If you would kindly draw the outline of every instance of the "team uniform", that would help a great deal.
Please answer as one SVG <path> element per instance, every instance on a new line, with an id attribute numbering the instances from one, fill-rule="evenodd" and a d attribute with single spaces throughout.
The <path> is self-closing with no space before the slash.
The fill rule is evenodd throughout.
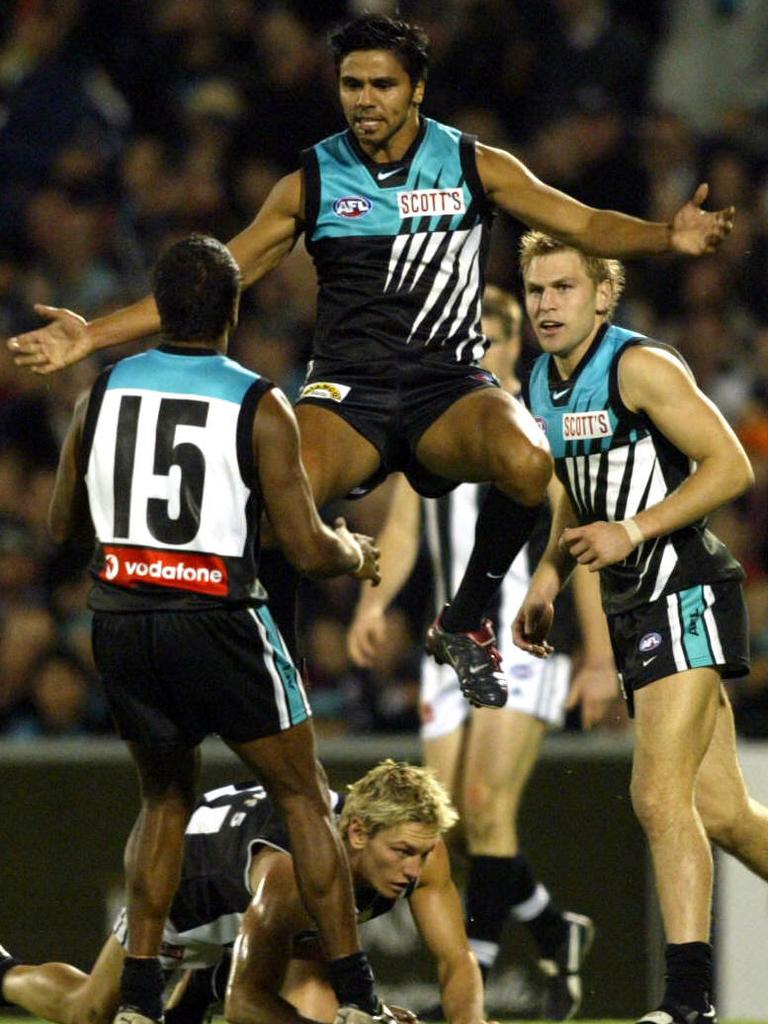
<path id="1" fill-rule="evenodd" d="M 749 669 L 747 617 L 740 585 L 745 571 L 702 520 L 669 534 L 640 544 L 627 559 L 600 570 L 601 591 L 617 665 L 627 694 L 659 678 L 697 667 L 716 666 L 724 678 L 745 675 Z M 644 413 L 633 413 L 623 405 L 618 387 L 618 363 L 622 353 L 632 344 L 659 347 L 683 360 L 672 348 L 613 325 L 604 325 L 569 380 L 559 379 L 553 358 L 546 354 L 536 359 L 529 383 L 529 407 L 547 434 L 558 474 L 581 523 L 623 520 L 659 503 L 691 474 L 689 458 L 671 444 Z"/>
<path id="2" fill-rule="evenodd" d="M 108 367 L 93 386 L 84 424 L 81 465 L 97 540 L 89 605 L 94 611 L 93 638 L 94 654 L 120 735 L 126 740 L 163 745 L 194 746 L 210 732 L 239 743 L 270 735 L 304 721 L 311 713 L 299 677 L 265 603 L 267 595 L 258 580 L 259 526 L 263 503 L 252 454 L 253 421 L 260 399 L 272 384 L 216 351 L 163 346 Z"/>
<path id="3" fill-rule="evenodd" d="M 318 273 L 319 289 L 313 356 L 299 400 L 334 410 L 377 448 L 383 462 L 377 475 L 359 490 L 362 494 L 394 470 L 404 471 L 420 494 L 441 495 L 455 484 L 426 473 L 415 460 L 414 449 L 423 432 L 459 397 L 478 388 L 499 386 L 494 376 L 477 365 L 487 344 L 481 329 L 481 301 L 493 207 L 486 199 L 476 166 L 474 138 L 427 118 L 421 118 L 418 136 L 402 159 L 390 164 L 375 163 L 366 155 L 350 130 L 329 137 L 302 153 L 305 194 L 305 239 Z"/>
<path id="4" fill-rule="evenodd" d="M 541 720 L 553 727 L 562 726 L 571 672 L 571 659 L 563 654 L 555 654 L 546 660 L 538 659 L 516 647 L 512 640 L 512 624 L 526 594 L 530 580 L 530 545 L 526 545 L 519 553 L 505 577 L 492 606 L 484 611 L 494 624 L 498 648 L 502 656 L 502 667 L 508 677 L 509 692 L 505 710 L 519 711 Z M 423 501 L 427 541 L 432 561 L 436 607 L 441 608 L 456 589 L 464 573 L 473 545 L 475 523 L 488 485 L 464 484 L 435 501 Z M 438 665 L 433 659 L 426 657 L 422 660 L 420 706 L 422 739 L 433 739 L 452 732 L 467 718 L 471 709 L 461 692 L 458 676 L 448 665 Z"/>
<path id="5" fill-rule="evenodd" d="M 253 860 L 265 847 L 291 854 L 288 833 L 262 786 L 251 783 L 238 783 L 213 790 L 203 795 L 195 809 L 186 830 L 181 878 L 164 930 L 160 956 L 164 969 L 200 969 L 215 965 L 237 938 L 244 913 L 255 894 L 251 888 L 250 875 Z M 356 892 L 358 923 L 363 923 L 389 911 L 397 901 L 383 896 L 371 889 Z M 295 937 L 293 956 L 316 958 L 317 930 L 309 929 Z M 126 915 L 123 909 L 114 927 L 115 936 L 123 946 L 126 941 Z M 341 814 L 344 796 L 330 791 L 331 807 L 335 815 Z M 402 898 L 410 896 L 416 883 L 404 890 Z"/>

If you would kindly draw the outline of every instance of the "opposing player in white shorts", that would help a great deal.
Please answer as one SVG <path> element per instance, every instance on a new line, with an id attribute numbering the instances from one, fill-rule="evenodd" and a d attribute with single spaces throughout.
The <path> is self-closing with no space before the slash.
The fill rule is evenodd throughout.
<path id="1" fill-rule="evenodd" d="M 570 657 L 555 655 L 543 664 L 513 646 L 511 625 L 526 591 L 531 570 L 527 547 L 519 554 L 501 588 L 497 607 L 486 610 L 494 625 L 510 693 L 503 709 L 472 708 L 462 695 L 455 671 L 424 658 L 421 680 L 421 732 L 425 761 L 448 787 L 460 809 L 470 861 L 466 897 L 467 932 L 485 977 L 497 956 L 502 931 L 509 915 L 525 924 L 535 941 L 544 978 L 543 1019 L 562 1020 L 573 1016 L 581 1002 L 580 968 L 593 937 L 593 923 L 585 916 L 559 911 L 518 847 L 517 811 L 546 730 L 562 725 L 571 674 Z M 465 483 L 438 500 L 421 500 L 403 478 L 396 483 L 389 514 L 379 537 L 382 582 L 378 588 L 363 587 L 349 636 L 350 655 L 359 666 L 372 665 L 384 640 L 387 608 L 406 581 L 416 561 L 422 528 L 426 531 L 434 568 L 436 608 L 440 608 L 462 577 L 472 545 L 482 486 Z M 489 285 L 484 298 L 483 327 L 492 344 L 485 362 L 510 392 L 520 390 L 512 370 L 519 354 L 520 309 L 516 299 Z M 611 696 L 617 691 L 606 630 L 590 628 L 583 669 L 602 679 Z M 599 613 L 599 597 L 595 591 L 592 603 Z"/>

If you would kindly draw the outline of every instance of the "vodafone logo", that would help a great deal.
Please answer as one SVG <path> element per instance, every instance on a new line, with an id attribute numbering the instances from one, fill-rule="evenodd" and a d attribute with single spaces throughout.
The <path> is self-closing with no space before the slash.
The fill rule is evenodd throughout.
<path id="1" fill-rule="evenodd" d="M 144 584 L 150 584 L 182 590 L 187 590 L 214 596 L 226 596 L 228 592 L 228 576 L 226 562 L 219 556 L 185 552 L 108 546 L 104 546 L 104 565 L 99 574 L 106 581 L 129 588 Z"/>

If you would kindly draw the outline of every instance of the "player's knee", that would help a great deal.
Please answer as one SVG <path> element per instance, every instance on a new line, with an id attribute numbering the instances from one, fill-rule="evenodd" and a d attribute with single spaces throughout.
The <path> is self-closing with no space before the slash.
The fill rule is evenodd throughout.
<path id="1" fill-rule="evenodd" d="M 673 785 L 669 785 L 669 780 L 658 777 L 642 778 L 633 777 L 630 789 L 631 800 L 634 812 L 649 841 L 666 834 L 680 819 L 686 804 L 692 808 L 692 800 L 687 797 Z"/>
<path id="2" fill-rule="evenodd" d="M 480 784 L 466 786 L 463 798 L 463 822 L 466 835 L 470 847 L 479 844 L 485 844 L 493 840 L 501 820 L 497 803 L 495 790 L 491 787 Z"/>
<path id="3" fill-rule="evenodd" d="M 547 449 L 526 441 L 507 454 L 503 475 L 497 479 L 497 485 L 522 505 L 531 507 L 541 504 L 545 499 L 548 485 L 552 475 L 554 465 L 551 455 Z"/>

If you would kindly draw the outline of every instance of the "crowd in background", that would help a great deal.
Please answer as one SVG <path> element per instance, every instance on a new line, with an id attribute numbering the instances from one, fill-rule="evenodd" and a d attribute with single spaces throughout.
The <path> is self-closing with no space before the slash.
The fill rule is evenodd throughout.
<path id="1" fill-rule="evenodd" d="M 518 155 L 540 178 L 591 204 L 665 221 L 703 179 L 710 183 L 709 208 L 737 205 L 736 228 L 717 255 L 692 261 L 664 260 L 631 263 L 618 322 L 676 345 L 741 438 L 753 461 L 758 482 L 745 499 L 717 514 L 713 527 L 745 565 L 752 627 L 753 672 L 732 689 L 741 734 L 768 737 L 768 4 L 761 0 L 401 0 L 400 13 L 424 27 L 432 38 L 433 60 L 423 111 Z M 325 33 L 334 22 L 365 10 L 394 11 L 389 0 L 139 0 L 107 4 L 100 0 L 11 0 L 0 7 L 0 337 L 6 338 L 40 324 L 32 304 L 63 305 L 91 318 L 146 294 L 152 262 L 167 243 L 194 230 L 227 239 L 246 226 L 279 176 L 297 167 L 300 149 L 342 128 Z M 44 379 L 16 369 L 3 345 L 0 355 L 0 737 L 74 736 L 111 730 L 93 676 L 89 642 L 87 550 L 51 547 L 44 523 L 58 451 L 74 402 L 104 363 L 96 358 Z M 390 639 L 374 674 L 353 670 L 345 650 L 345 632 L 357 586 L 346 578 L 306 587 L 302 624 L 312 673 L 311 697 L 319 720 L 334 728 L 354 731 L 416 729 L 419 645 L 430 600 L 424 557 L 389 619 Z M 231 354 L 296 396 L 308 355 L 314 314 L 315 273 L 301 246 L 280 267 L 247 291 Z M 515 251 L 521 225 L 497 218 L 487 279 L 519 293 Z M 344 511 L 357 529 L 376 533 L 389 494 L 387 485 Z"/>

